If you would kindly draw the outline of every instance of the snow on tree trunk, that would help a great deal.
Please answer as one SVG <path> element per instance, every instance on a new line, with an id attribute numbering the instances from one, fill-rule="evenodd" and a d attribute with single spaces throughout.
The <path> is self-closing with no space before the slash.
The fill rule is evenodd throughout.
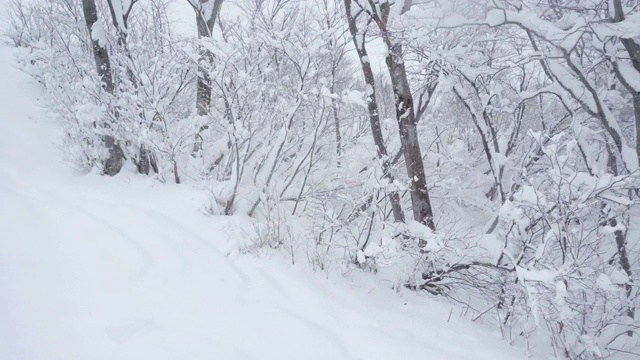
<path id="1" fill-rule="evenodd" d="M 129 19 L 133 6 L 140 0 L 107 0 L 113 24 L 116 29 L 118 38 L 118 45 L 124 53 L 125 66 L 127 77 L 137 92 L 138 84 L 137 77 L 131 66 L 132 58 L 127 39 L 129 32 Z M 147 148 L 144 144 L 140 144 L 138 155 L 138 159 L 134 161 L 139 173 L 148 175 L 150 170 L 155 168 L 150 166 L 153 152 Z M 144 116 L 140 114 L 141 119 Z"/>
<path id="2" fill-rule="evenodd" d="M 96 7 L 95 0 L 82 0 L 83 10 L 87 28 L 91 38 L 94 57 L 97 71 L 102 80 L 104 89 L 108 92 L 113 93 L 114 87 L 111 72 L 111 65 L 108 53 L 106 47 L 106 37 L 105 30 L 102 23 L 98 19 L 97 11 Z"/>
<path id="3" fill-rule="evenodd" d="M 370 63 L 364 41 L 364 35 L 359 35 L 355 17 L 351 10 L 352 5 L 351 0 L 344 0 L 350 34 L 355 46 L 360 62 L 366 86 L 367 105 L 369 120 L 378 157 L 382 164 L 383 177 L 391 184 L 394 182 L 394 178 L 390 171 L 390 161 L 386 147 L 384 143 L 384 137 L 381 130 L 378 105 L 376 97 L 374 74 Z M 394 191 L 389 195 L 395 222 L 405 222 L 405 217 L 400 202 L 400 197 L 398 193 Z"/>
<path id="4" fill-rule="evenodd" d="M 210 111 L 211 95 L 211 80 L 209 72 L 213 62 L 213 54 L 203 46 L 199 46 L 199 51 L 197 89 L 197 114 L 203 116 L 208 115 Z M 217 18 L 223 2 L 223 0 L 188 0 L 195 12 L 198 36 L 199 39 L 210 38 Z"/>
<path id="5" fill-rule="evenodd" d="M 429 194 L 427 186 L 423 160 L 417 130 L 417 121 L 414 108 L 414 101 L 409 84 L 402 53 L 402 45 L 392 39 L 388 28 L 388 20 L 391 7 L 390 3 L 383 3 L 379 5 L 380 13 L 376 11 L 372 12 L 373 19 L 378 26 L 383 40 L 388 50 L 385 60 L 392 83 L 395 100 L 396 118 L 398 123 L 403 154 L 410 183 L 410 190 L 414 219 L 435 231 L 435 226 Z M 374 4 L 370 0 L 371 6 L 375 8 Z"/>
<path id="6" fill-rule="evenodd" d="M 128 22 L 133 6 L 140 0 L 107 0 L 112 19 L 112 22 L 116 30 L 118 38 L 118 45 L 124 53 L 127 60 L 131 61 L 131 55 L 128 48 L 127 39 L 129 29 L 128 28 Z M 125 64 L 126 68 L 127 76 L 132 83 L 137 86 L 136 76 L 131 68 L 130 64 Z"/>
<path id="7" fill-rule="evenodd" d="M 640 159 L 640 71 L 640 44 L 630 37 L 623 37 L 620 40 L 629 57 L 632 66 L 623 73 L 618 66 L 616 69 L 616 75 L 631 94 L 633 98 L 633 102 L 635 122 L 635 148 L 638 159 Z M 614 20 L 616 24 L 625 20 L 624 10 L 620 0 L 613 0 Z M 635 77 L 635 82 L 630 79 Z"/>
<path id="8" fill-rule="evenodd" d="M 93 52 L 97 71 L 102 81 L 104 89 L 109 93 L 113 93 L 114 87 L 111 71 L 111 65 L 106 45 L 106 35 L 103 25 L 98 19 L 97 8 L 94 0 L 83 0 L 82 3 L 85 20 L 91 39 Z M 103 139 L 108 152 L 108 156 L 104 163 L 104 174 L 112 176 L 117 174 L 121 170 L 124 159 L 124 153 L 117 140 L 111 135 L 104 135 Z"/>

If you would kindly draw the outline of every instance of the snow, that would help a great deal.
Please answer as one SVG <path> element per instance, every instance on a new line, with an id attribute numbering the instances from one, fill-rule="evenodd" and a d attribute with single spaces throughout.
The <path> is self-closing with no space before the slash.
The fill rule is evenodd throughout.
<path id="1" fill-rule="evenodd" d="M 124 21 L 124 9 L 128 9 L 130 6 L 130 1 L 132 0 L 111 0 L 111 4 L 114 12 L 115 18 L 121 30 L 125 30 L 126 29 Z M 127 3 L 125 6 L 125 2 Z"/>
<path id="2" fill-rule="evenodd" d="M 113 178 L 78 173 L 59 160 L 58 131 L 37 103 L 38 86 L 15 67 L 12 49 L 0 47 L 0 107 L 4 110 L 0 120 L 0 324 L 0 359 L 370 359 L 519 359 L 521 353 L 466 319 L 450 318 L 451 306 L 408 292 L 395 293 L 369 277 L 361 281 L 337 275 L 327 278 L 273 259 L 257 259 L 247 256 L 227 256 L 229 248 L 250 224 L 243 218 L 205 216 L 200 209 L 207 201 L 207 193 L 187 186 L 161 184 L 126 171 Z M 376 246 L 366 250 L 373 255 Z"/>
<path id="3" fill-rule="evenodd" d="M 553 283 L 556 275 L 551 271 L 546 269 L 540 270 L 528 270 L 521 267 L 516 268 L 519 278 L 523 281 L 529 281 L 547 283 Z"/>
<path id="4" fill-rule="evenodd" d="M 628 275 L 619 270 L 614 270 L 611 275 L 610 278 L 612 283 L 617 285 L 621 285 L 629 283 L 629 279 Z"/>
<path id="5" fill-rule="evenodd" d="M 630 63 L 622 61 L 618 61 L 619 70 L 621 74 L 624 78 L 628 85 L 633 89 L 638 92 L 640 92 L 640 72 L 635 69 Z"/>
<path id="6" fill-rule="evenodd" d="M 600 274 L 597 279 L 597 282 L 598 286 L 604 290 L 609 290 L 613 288 L 611 280 L 606 274 Z"/>
<path id="7" fill-rule="evenodd" d="M 370 97 L 374 95 L 375 93 L 374 89 L 370 84 L 366 84 L 365 89 L 365 93 L 367 97 Z"/>
<path id="8" fill-rule="evenodd" d="M 367 107 L 366 94 L 363 92 L 356 90 L 345 90 L 343 94 L 343 99 L 342 99 L 345 104 L 349 104 L 356 105 L 366 108 Z"/>
<path id="9" fill-rule="evenodd" d="M 93 24 L 91 34 L 91 38 L 96 41 L 97 41 L 100 46 L 104 48 L 107 44 L 107 40 L 104 27 L 103 26 L 102 22 L 99 20 Z"/>
<path id="10" fill-rule="evenodd" d="M 640 36 L 640 13 L 633 13 L 635 14 L 627 15 L 624 21 L 613 23 L 602 22 L 592 25 L 594 32 L 602 39 L 609 37 L 618 37 L 631 39 Z"/>

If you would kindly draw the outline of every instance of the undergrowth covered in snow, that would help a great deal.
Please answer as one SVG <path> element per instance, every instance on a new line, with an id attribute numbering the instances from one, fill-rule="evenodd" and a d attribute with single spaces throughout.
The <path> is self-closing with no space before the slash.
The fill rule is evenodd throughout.
<path id="1" fill-rule="evenodd" d="M 62 131 L 60 148 L 67 161 L 93 181 L 106 184 L 99 174 L 154 187 L 154 198 L 181 192 L 199 194 L 192 208 L 177 206 L 184 212 L 199 210 L 198 221 L 225 224 L 226 232 L 199 236 L 227 237 L 220 258 L 246 259 L 246 255 L 285 259 L 297 269 L 307 269 L 395 290 L 398 296 L 428 296 L 458 307 L 467 320 L 480 323 L 532 355 L 572 359 L 622 358 L 639 355 L 637 309 L 640 304 L 635 279 L 638 275 L 638 156 L 640 152 L 640 12 L 632 0 L 538 2 L 534 1 L 381 1 L 185 0 L 179 3 L 168 0 L 55 0 L 40 2 L 13 0 L 7 7 L 6 38 L 15 47 L 19 66 L 41 85 L 46 112 Z M 195 34 L 178 29 L 171 10 L 181 6 L 192 12 Z M 148 198 L 140 198 L 137 205 L 149 210 Z M 210 277 L 221 281 L 213 268 Z M 173 230 L 191 232 L 190 226 Z M 110 194 L 131 191 L 125 187 Z"/>

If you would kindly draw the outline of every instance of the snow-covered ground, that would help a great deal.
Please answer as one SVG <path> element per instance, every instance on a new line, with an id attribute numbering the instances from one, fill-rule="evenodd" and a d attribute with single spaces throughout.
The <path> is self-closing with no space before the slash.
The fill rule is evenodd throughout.
<path id="1" fill-rule="evenodd" d="M 38 105 L 39 86 L 15 66 L 12 49 L 0 47 L 0 359 L 65 359 L 323 359 L 327 360 L 350 359 L 510 360 L 524 357 L 521 349 L 510 348 L 496 336 L 458 316 L 459 310 L 412 293 L 400 295 L 371 281 L 354 283 L 338 275 L 324 277 L 277 260 L 259 259 L 228 253 L 234 238 L 241 237 L 246 220 L 205 216 L 201 210 L 207 194 L 184 185 L 164 185 L 147 178 L 127 173 L 111 178 L 76 173 L 62 161 L 57 144 L 57 128 Z"/>

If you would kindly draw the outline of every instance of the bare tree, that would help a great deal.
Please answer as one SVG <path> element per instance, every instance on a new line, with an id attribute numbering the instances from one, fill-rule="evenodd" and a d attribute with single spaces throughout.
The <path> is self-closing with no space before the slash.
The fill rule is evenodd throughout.
<path id="1" fill-rule="evenodd" d="M 366 32 L 360 33 L 358 27 L 355 16 L 352 11 L 352 0 L 344 0 L 347 19 L 350 33 L 354 43 L 360 62 L 366 86 L 367 104 L 370 125 L 376 149 L 377 155 L 382 164 L 383 177 L 391 184 L 394 180 L 393 176 L 390 172 L 390 159 L 384 141 L 384 137 L 381 130 L 378 103 L 376 97 L 376 91 L 374 74 L 369 59 L 367 50 L 365 44 Z M 405 217 L 400 202 L 400 196 L 396 191 L 389 195 L 395 222 L 405 222 Z"/>
<path id="2" fill-rule="evenodd" d="M 209 70 L 213 62 L 213 54 L 208 50 L 201 46 L 199 49 L 200 56 L 199 61 L 197 88 L 197 109 L 198 115 L 208 115 L 211 99 L 211 79 L 209 74 Z M 196 15 L 197 30 L 199 39 L 207 38 L 211 38 L 216 19 L 219 15 L 222 4 L 224 0 L 187 0 L 194 10 Z"/>
<path id="3" fill-rule="evenodd" d="M 367 13 L 380 31 L 381 37 L 388 50 L 385 61 L 392 83 L 395 98 L 396 118 L 398 123 L 402 150 L 409 179 L 412 207 L 415 220 L 435 230 L 431 203 L 427 186 L 423 160 L 417 130 L 417 119 L 414 107 L 414 102 L 403 57 L 403 47 L 401 41 L 393 37 L 389 28 L 389 18 L 391 11 L 391 4 L 387 1 L 378 3 L 374 0 L 367 0 L 367 5 L 361 7 Z M 406 3 L 401 11 L 406 11 L 412 3 Z"/>
<path id="4" fill-rule="evenodd" d="M 126 72 L 126 76 L 130 82 L 136 93 L 138 89 L 138 77 L 132 67 L 133 60 L 128 45 L 127 39 L 130 31 L 129 24 L 129 19 L 135 4 L 140 0 L 107 0 L 108 7 L 111 15 L 112 23 L 116 30 L 118 45 L 124 56 L 124 65 Z M 152 168 L 158 174 L 158 168 L 156 163 L 155 156 L 144 144 L 140 144 L 137 159 L 135 157 L 131 159 L 136 165 L 140 174 L 148 174 Z"/>
<path id="5" fill-rule="evenodd" d="M 349 39 L 343 40 L 344 31 L 327 37 L 326 44 L 330 59 L 331 76 L 329 82 L 329 91 L 334 95 L 338 89 L 338 84 L 341 79 L 340 69 L 344 72 L 349 71 L 346 67 L 346 45 Z M 341 25 L 343 20 L 339 11 L 341 0 L 321 0 L 319 6 L 319 11 L 322 17 L 320 21 L 322 31 L 329 31 L 336 28 Z M 336 147 L 337 165 L 339 168 L 341 164 L 342 149 L 343 145 L 342 143 L 341 120 L 339 114 L 339 101 L 332 97 L 331 102 L 332 115 L 334 120 L 334 127 Z"/>
<path id="6" fill-rule="evenodd" d="M 111 72 L 111 64 L 106 46 L 106 36 L 104 26 L 99 20 L 95 0 L 83 0 L 82 3 L 85 20 L 91 39 L 93 52 L 97 71 L 102 81 L 104 90 L 110 93 L 114 93 L 114 85 Z M 117 174 L 121 170 L 124 159 L 124 153 L 117 141 L 112 135 L 104 135 L 104 142 L 109 154 L 104 163 L 104 174 L 112 176 Z"/>
<path id="7" fill-rule="evenodd" d="M 107 0 L 113 24 L 116 29 L 118 40 L 118 44 L 124 52 L 126 59 L 131 60 L 131 56 L 128 48 L 127 39 L 129 31 L 129 19 L 133 6 L 140 0 Z M 136 86 L 136 78 L 130 64 L 126 64 L 127 78 Z"/>
<path id="8" fill-rule="evenodd" d="M 82 2 L 84 15 L 87 28 L 91 38 L 94 57 L 97 71 L 102 80 L 104 89 L 109 93 L 113 93 L 114 87 L 111 71 L 111 65 L 108 52 L 106 46 L 105 30 L 103 25 L 99 20 L 95 0 L 83 0 Z"/>

